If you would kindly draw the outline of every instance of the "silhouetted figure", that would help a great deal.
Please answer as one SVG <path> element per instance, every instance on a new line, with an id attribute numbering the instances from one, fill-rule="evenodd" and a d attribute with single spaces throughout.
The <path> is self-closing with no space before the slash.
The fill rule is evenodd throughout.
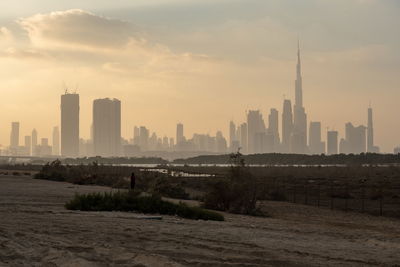
<path id="1" fill-rule="evenodd" d="M 134 172 L 132 172 L 130 182 L 130 188 L 133 192 L 134 191 L 136 180 L 136 178 Z"/>

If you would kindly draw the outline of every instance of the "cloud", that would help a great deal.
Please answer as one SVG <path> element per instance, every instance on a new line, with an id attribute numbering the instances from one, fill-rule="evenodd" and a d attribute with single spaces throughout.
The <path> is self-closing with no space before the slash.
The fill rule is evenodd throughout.
<path id="1" fill-rule="evenodd" d="M 33 16 L 21 19 L 18 22 L 28 34 L 32 44 L 39 47 L 60 46 L 64 47 L 99 48 L 119 48 L 128 44 L 130 39 L 134 37 L 135 33 L 133 26 L 126 22 L 95 15 L 91 13 L 78 9 L 72 9 L 72 10 L 53 12 L 46 14 L 37 14 Z"/>

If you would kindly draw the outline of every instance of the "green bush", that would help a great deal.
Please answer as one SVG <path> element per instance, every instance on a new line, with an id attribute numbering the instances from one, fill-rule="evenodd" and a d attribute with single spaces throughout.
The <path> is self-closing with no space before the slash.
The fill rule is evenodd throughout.
<path id="1" fill-rule="evenodd" d="M 70 201 L 65 204 L 65 207 L 70 210 L 93 211 L 126 211 L 124 212 L 135 211 L 145 213 L 152 213 L 170 215 L 176 215 L 180 217 L 197 220 L 199 219 L 204 220 L 224 221 L 224 218 L 221 214 L 203 209 L 198 207 L 190 207 L 183 203 L 176 204 L 163 200 L 158 196 L 141 196 L 137 193 L 129 192 L 112 192 L 110 193 L 94 193 L 82 195 L 77 195 Z"/>

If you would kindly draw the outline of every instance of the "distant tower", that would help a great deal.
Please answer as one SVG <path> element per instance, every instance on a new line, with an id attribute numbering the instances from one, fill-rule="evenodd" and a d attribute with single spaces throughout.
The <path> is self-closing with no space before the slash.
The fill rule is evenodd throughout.
<path id="1" fill-rule="evenodd" d="M 242 123 L 240 126 L 240 137 L 241 151 L 242 153 L 247 154 L 248 152 L 248 130 L 247 123 Z"/>
<path id="2" fill-rule="evenodd" d="M 282 152 L 287 153 L 291 152 L 290 151 L 290 146 L 291 138 L 293 130 L 293 115 L 292 110 L 291 101 L 285 98 L 283 106 L 282 121 Z"/>
<path id="3" fill-rule="evenodd" d="M 234 122 L 232 121 L 230 122 L 229 131 L 229 146 L 231 150 L 231 152 L 234 152 L 234 145 L 233 145 L 236 140 L 237 142 L 236 130 L 236 126 Z"/>
<path id="4" fill-rule="evenodd" d="M 321 154 L 325 153 L 325 144 L 321 139 L 321 122 L 310 122 L 309 135 L 309 152 L 312 154 Z"/>
<path id="5" fill-rule="evenodd" d="M 55 127 L 53 128 L 52 145 L 52 154 L 55 156 L 59 156 L 60 154 L 60 136 L 59 127 Z"/>
<path id="6" fill-rule="evenodd" d="M 32 130 L 31 139 L 31 155 L 33 156 L 37 156 L 36 149 L 37 151 L 38 139 L 38 134 L 36 129 L 34 129 Z"/>
<path id="7" fill-rule="evenodd" d="M 278 152 L 279 144 L 280 144 L 279 127 L 279 111 L 273 108 L 270 111 L 268 123 L 268 128 L 269 134 L 273 135 L 274 151 L 272 152 Z"/>
<path id="8" fill-rule="evenodd" d="M 12 122 L 11 127 L 10 144 L 10 148 L 13 149 L 17 149 L 19 146 L 19 130 L 20 126 L 19 122 Z"/>
<path id="9" fill-rule="evenodd" d="M 248 143 L 247 141 L 248 147 L 248 153 L 250 154 L 259 153 L 263 152 L 261 147 L 260 147 L 259 143 L 256 142 L 256 138 L 259 136 L 261 137 L 266 134 L 266 130 L 264 121 L 262 117 L 262 115 L 259 110 L 250 110 L 247 114 L 247 129 L 248 135 L 247 133 Z"/>
<path id="10" fill-rule="evenodd" d="M 25 140 L 24 144 L 27 157 L 28 156 L 32 155 L 31 154 L 31 146 L 32 148 L 31 136 L 25 136 Z"/>
<path id="11" fill-rule="evenodd" d="M 178 145 L 184 141 L 185 140 L 184 135 L 184 127 L 182 123 L 178 123 L 177 125 L 176 134 L 176 144 Z"/>
<path id="12" fill-rule="evenodd" d="M 80 110 L 79 101 L 79 95 L 66 92 L 65 94 L 61 96 L 61 152 L 62 156 L 69 157 L 79 157 L 79 114 Z"/>
<path id="13" fill-rule="evenodd" d="M 305 112 L 303 105 L 303 90 L 302 85 L 301 64 L 300 47 L 298 43 L 297 66 L 296 70 L 295 93 L 294 118 L 294 122 L 292 142 L 291 146 L 293 147 L 291 152 L 296 153 L 306 153 L 307 149 L 307 116 Z"/>
<path id="14" fill-rule="evenodd" d="M 338 154 L 338 132 L 336 131 L 328 131 L 327 134 L 327 154 L 330 155 Z"/>
<path id="15" fill-rule="evenodd" d="M 368 119 L 367 136 L 367 152 L 371 153 L 374 152 L 375 152 L 374 145 L 374 138 L 373 121 L 373 111 L 371 107 L 369 107 L 368 110 Z"/>
<path id="16" fill-rule="evenodd" d="M 121 101 L 117 99 L 112 99 L 107 98 L 103 99 L 98 99 L 94 100 L 93 105 L 93 136 L 94 152 L 96 156 L 111 157 L 115 157 L 120 156 L 121 152 Z"/>

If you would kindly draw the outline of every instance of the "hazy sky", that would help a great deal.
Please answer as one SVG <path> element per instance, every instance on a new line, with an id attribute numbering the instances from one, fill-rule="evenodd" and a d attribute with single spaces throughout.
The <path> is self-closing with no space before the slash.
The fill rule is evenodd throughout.
<path id="1" fill-rule="evenodd" d="M 91 121 L 92 100 L 96 98 L 115 97 L 123 101 L 123 135 L 131 138 L 133 125 L 144 125 L 162 135 L 174 136 L 177 121 L 185 124 L 185 135 L 189 137 L 195 132 L 215 134 L 218 129 L 227 134 L 229 119 L 238 123 L 245 121 L 245 109 L 261 109 L 265 119 L 270 108 L 277 108 L 281 113 L 283 96 L 293 99 L 297 39 L 300 35 L 302 49 L 304 101 L 310 121 L 322 121 L 323 126 L 338 129 L 343 137 L 345 123 L 366 124 L 368 104 L 371 100 L 375 115 L 375 129 L 376 143 L 389 153 L 400 141 L 400 125 L 398 103 L 400 99 L 400 1 L 394 0 L 153 0 L 56 0 L 28 0 L 14 1 L 2 0 L 0 4 L 0 88 L 1 92 L 0 143 L 8 146 L 11 121 L 21 121 L 21 136 L 29 134 L 34 127 L 38 129 L 40 137 L 50 137 L 52 127 L 60 124 L 59 99 L 65 84 L 81 94 L 81 135 L 88 138 Z"/>

